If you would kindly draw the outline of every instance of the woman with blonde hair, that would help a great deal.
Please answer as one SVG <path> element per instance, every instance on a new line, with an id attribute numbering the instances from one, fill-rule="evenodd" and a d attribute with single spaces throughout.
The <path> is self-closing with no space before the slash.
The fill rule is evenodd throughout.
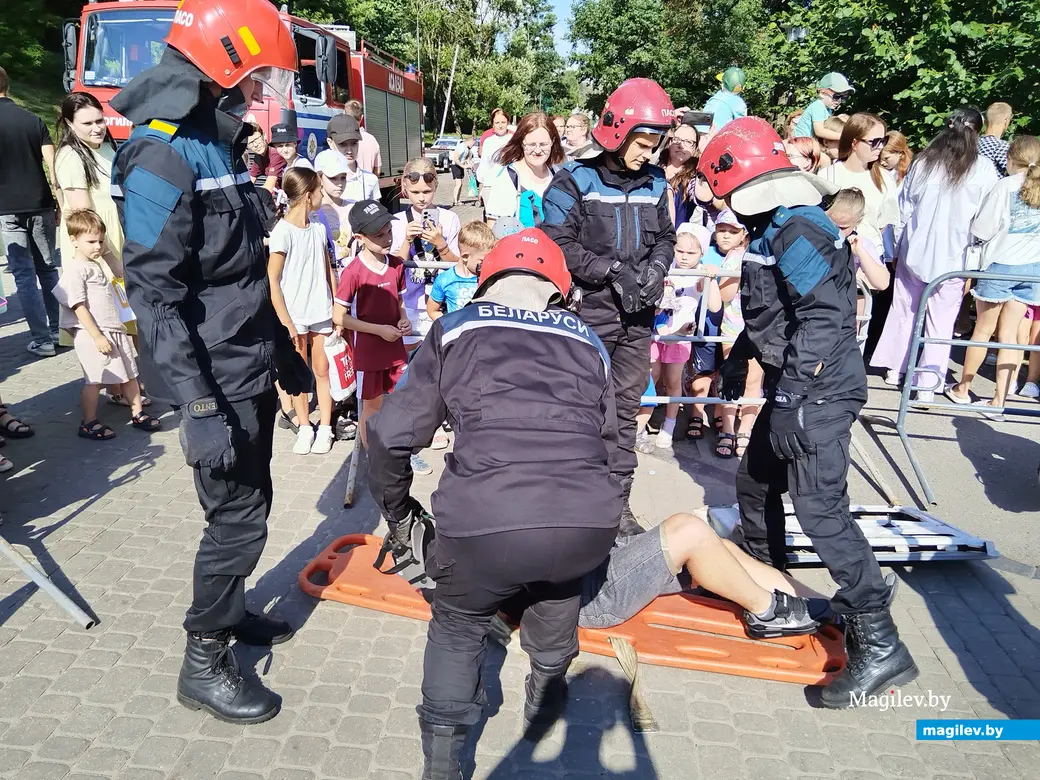
<path id="1" fill-rule="evenodd" d="M 997 342 L 1022 344 L 1018 334 L 1027 337 L 1030 329 L 1022 327 L 1028 307 L 1040 306 L 1040 139 L 1034 136 L 1018 136 L 1010 145 L 1007 162 L 1008 177 L 999 181 L 988 194 L 972 224 L 972 235 L 984 242 L 983 269 L 992 273 L 1032 277 L 1029 281 L 1002 281 L 980 278 L 972 292 L 976 300 L 977 322 L 971 340 L 989 342 L 996 330 Z M 1021 350 L 999 349 L 997 356 L 997 377 L 994 395 L 990 401 L 978 403 L 1001 409 L 1015 381 L 1022 356 Z M 971 403 L 970 385 L 988 350 L 982 347 L 968 347 L 960 382 L 947 388 L 946 394 L 955 404 Z"/>

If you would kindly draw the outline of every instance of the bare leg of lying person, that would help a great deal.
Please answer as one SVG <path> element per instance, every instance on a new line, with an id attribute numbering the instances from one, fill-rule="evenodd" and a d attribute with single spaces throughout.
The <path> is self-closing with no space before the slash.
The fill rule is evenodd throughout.
<path id="1" fill-rule="evenodd" d="M 749 636 L 764 638 L 813 633 L 819 624 L 810 617 L 806 599 L 793 595 L 794 587 L 781 573 L 754 560 L 717 535 L 705 521 L 692 514 L 681 513 L 671 516 L 657 527 L 637 536 L 619 538 L 608 559 L 597 570 L 586 576 L 579 622 L 582 627 L 603 628 L 619 624 L 632 617 L 660 595 L 680 592 L 683 588 L 682 573 L 685 569 L 698 585 L 743 607 Z"/>

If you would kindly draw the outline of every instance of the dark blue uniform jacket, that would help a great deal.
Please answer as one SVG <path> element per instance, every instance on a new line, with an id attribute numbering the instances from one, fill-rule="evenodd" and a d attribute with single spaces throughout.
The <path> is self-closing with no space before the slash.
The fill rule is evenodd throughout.
<path id="1" fill-rule="evenodd" d="M 819 207 L 780 208 L 764 223 L 752 228 L 752 240 L 742 266 L 741 303 L 746 335 L 773 385 L 798 395 L 806 396 L 810 402 L 866 401 L 866 376 L 856 337 L 857 288 L 854 263 L 848 243 L 828 216 Z"/>
<path id="2" fill-rule="evenodd" d="M 129 301 L 136 315 L 141 344 L 141 371 L 149 393 L 178 407 L 208 395 L 236 402 L 271 389 L 275 339 L 288 343 L 288 336 L 278 324 L 270 299 L 261 206 L 242 159 L 246 135 L 242 122 L 219 109 L 204 76 L 175 50 L 167 49 L 160 64 L 136 77 L 112 102 L 112 106 L 136 124 L 130 140 L 119 149 L 113 168 L 113 193 L 123 221 L 126 242 L 123 256 Z"/>
<path id="3" fill-rule="evenodd" d="M 400 383 L 368 423 L 369 482 L 376 503 L 387 518 L 403 520 L 412 476 L 410 453 L 427 445 L 444 419 L 450 420 L 456 437 L 432 505 L 439 535 L 473 536 L 520 529 L 552 527 L 617 528 L 621 510 L 621 492 L 608 464 L 617 448 L 616 415 L 608 358 L 600 340 L 580 318 L 560 308 L 537 313 L 478 301 L 437 320 L 409 364 Z"/>
<path id="4" fill-rule="evenodd" d="M 554 177 L 543 197 L 542 206 L 544 217 L 541 227 L 563 250 L 574 281 L 583 291 L 582 318 L 595 328 L 617 323 L 650 333 L 656 309 L 653 305 L 633 314 L 623 313 L 615 292 L 608 281 L 609 270 L 615 261 L 620 261 L 639 272 L 651 261 L 658 260 L 667 271 L 674 257 L 675 233 L 669 210 L 669 196 L 663 170 L 653 165 L 645 165 L 639 172 L 613 171 L 604 163 L 604 154 L 587 160 L 567 163 Z"/>

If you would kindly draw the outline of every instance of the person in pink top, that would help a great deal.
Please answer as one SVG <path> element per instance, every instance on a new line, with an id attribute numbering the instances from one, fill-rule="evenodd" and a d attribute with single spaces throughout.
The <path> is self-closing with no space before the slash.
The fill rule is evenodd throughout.
<path id="1" fill-rule="evenodd" d="M 378 178 L 381 174 L 381 152 L 378 140 L 362 126 L 364 111 L 362 103 L 355 99 L 347 102 L 344 109 L 346 114 L 355 118 L 360 126 L 361 140 L 358 145 L 357 158 L 358 165 L 364 170 L 371 172 Z"/>

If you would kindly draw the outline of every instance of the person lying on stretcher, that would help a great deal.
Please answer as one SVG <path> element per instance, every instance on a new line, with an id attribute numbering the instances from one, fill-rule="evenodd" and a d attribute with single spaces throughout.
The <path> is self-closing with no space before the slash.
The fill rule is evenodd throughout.
<path id="1" fill-rule="evenodd" d="M 691 579 L 702 588 L 743 607 L 747 634 L 755 639 L 810 634 L 817 630 L 818 622 L 810 613 L 823 613 L 825 600 L 821 598 L 820 610 L 810 609 L 809 600 L 796 596 L 791 582 L 779 571 L 750 557 L 730 541 L 720 538 L 704 520 L 694 514 L 680 513 L 669 517 L 656 527 L 636 536 L 619 537 L 607 560 L 584 579 L 578 626 L 586 628 L 606 628 L 628 621 L 660 595 L 677 593 L 689 588 Z"/>

